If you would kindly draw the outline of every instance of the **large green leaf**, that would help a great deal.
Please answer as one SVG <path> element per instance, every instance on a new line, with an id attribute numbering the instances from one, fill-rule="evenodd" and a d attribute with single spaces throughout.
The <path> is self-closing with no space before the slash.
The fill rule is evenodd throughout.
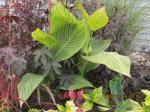
<path id="1" fill-rule="evenodd" d="M 18 90 L 19 98 L 23 100 L 24 101 L 26 101 L 30 96 L 37 86 L 42 82 L 46 75 L 38 75 L 30 73 L 28 73 L 24 75 L 18 85 Z M 20 103 L 21 107 L 23 103 L 21 100 Z"/>
<path id="2" fill-rule="evenodd" d="M 89 27 L 90 25 L 91 30 L 95 31 L 105 26 L 108 22 L 108 17 L 106 13 L 105 8 L 104 7 L 96 11 L 89 17 L 88 21 Z"/>
<path id="3" fill-rule="evenodd" d="M 79 22 L 77 20 L 71 12 L 68 11 L 70 10 L 68 10 L 60 3 L 57 4 L 52 8 L 50 16 L 50 20 L 51 24 L 50 22 L 51 26 L 51 34 L 53 34 L 57 33 L 58 29 L 59 31 L 61 27 L 67 24 L 73 24 Z"/>
<path id="4" fill-rule="evenodd" d="M 107 97 L 103 94 L 102 87 L 100 87 L 95 89 L 90 93 L 86 94 L 83 95 L 83 96 L 86 100 L 92 102 L 103 106 L 107 106 L 108 107 L 109 105 L 109 101 Z"/>
<path id="5" fill-rule="evenodd" d="M 134 101 L 130 99 L 127 99 L 127 100 L 123 102 L 118 105 L 118 108 L 116 108 L 115 112 L 144 112 L 141 107 L 141 105 L 137 102 Z"/>
<path id="6" fill-rule="evenodd" d="M 119 55 L 118 53 L 114 52 L 103 52 L 89 56 L 83 56 L 84 59 L 94 63 L 100 64 L 104 64 L 105 65 L 112 70 L 116 71 L 117 72 L 127 76 L 130 77 L 130 68 L 131 64 L 130 59 L 126 56 Z"/>
<path id="7" fill-rule="evenodd" d="M 33 39 L 39 42 L 44 45 L 50 49 L 56 45 L 58 44 L 58 42 L 55 38 L 48 34 L 44 32 L 39 29 L 36 29 L 33 33 L 32 31 L 32 35 Z"/>
<path id="8" fill-rule="evenodd" d="M 123 95 L 124 95 L 122 81 L 120 77 L 116 76 L 116 77 L 112 79 L 109 83 L 110 91 L 111 89 L 111 94 L 113 95 L 113 99 L 115 102 L 117 104 L 122 101 L 123 101 Z"/>
<path id="9" fill-rule="evenodd" d="M 72 56 L 76 53 L 82 48 L 84 44 L 87 39 L 87 31 L 86 26 L 84 22 L 85 21 L 78 21 L 71 12 L 64 7 L 61 3 L 58 3 L 57 5 L 53 7 L 50 15 L 51 25 L 51 33 L 59 42 L 58 46 L 55 47 L 52 51 L 53 57 L 54 55 L 53 61 L 59 62 L 71 57 Z"/>
<path id="10" fill-rule="evenodd" d="M 83 46 L 85 42 L 87 35 L 86 27 L 85 26 L 84 22 L 79 22 L 79 23 L 75 25 L 71 24 L 68 24 L 62 27 L 61 28 L 57 33 L 55 36 L 59 42 L 59 44 L 52 49 L 52 53 L 54 58 L 53 57 L 53 61 L 59 62 L 61 61 L 69 58 L 79 51 Z"/>
<path id="11" fill-rule="evenodd" d="M 93 87 L 93 85 L 88 81 L 79 75 L 69 75 L 65 76 L 61 76 L 60 79 L 60 89 L 67 90 L 75 90 L 80 89 L 86 87 Z"/>

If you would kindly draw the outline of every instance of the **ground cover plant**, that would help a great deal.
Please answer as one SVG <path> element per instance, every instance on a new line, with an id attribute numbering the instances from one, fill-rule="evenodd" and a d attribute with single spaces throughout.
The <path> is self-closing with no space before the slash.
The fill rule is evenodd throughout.
<path id="1" fill-rule="evenodd" d="M 95 112 L 99 111 L 126 112 L 133 111 L 138 112 L 149 112 L 150 108 L 149 99 L 150 94 L 148 90 L 141 90 L 146 96 L 145 101 L 141 104 L 130 99 L 123 99 L 124 92 L 122 83 L 123 79 L 123 76 L 131 78 L 130 72 L 131 62 L 129 57 L 121 55 L 118 53 L 107 50 L 113 40 L 109 39 L 95 38 L 95 33 L 96 33 L 107 25 L 109 21 L 109 17 L 104 6 L 99 8 L 90 14 L 88 14 L 81 1 L 77 0 L 73 3 L 75 3 L 74 10 L 72 10 L 72 5 L 68 5 L 69 1 L 55 1 L 55 2 L 51 10 L 50 9 L 51 5 L 49 3 L 49 15 L 47 15 L 48 19 L 44 19 L 43 23 L 38 17 L 39 22 L 38 25 L 28 31 L 32 32 L 28 39 L 32 45 L 29 45 L 31 49 L 28 49 L 24 55 L 14 49 L 13 42 L 10 45 L 8 40 L 9 48 L 5 47 L 0 49 L 1 54 L 0 55 L 2 66 L 1 78 L 0 83 L 5 86 L 5 87 L 1 86 L 0 94 L 3 98 L 0 103 L 1 111 L 12 112 L 74 112 L 89 112 L 87 111 Z M 113 78 L 110 82 L 108 86 L 110 90 L 110 95 L 107 95 L 104 88 L 102 86 L 98 87 L 94 87 L 94 84 L 87 80 L 88 73 L 93 70 L 99 67 L 101 65 L 105 65 L 109 69 L 115 72 L 115 74 L 118 76 Z M 5 90 L 6 85 L 14 90 L 14 96 L 8 94 L 9 90 Z M 37 104 L 35 105 L 31 104 L 33 99 Z M 18 93 L 15 92 L 17 87 Z M 26 29 L 28 30 L 31 25 Z M 7 81 L 3 81 L 4 78 Z M 33 41 L 30 40 L 32 37 Z M 8 83 L 10 81 L 13 83 Z M 19 81 L 17 86 L 17 81 Z M 10 102 L 5 102 L 8 100 Z"/>

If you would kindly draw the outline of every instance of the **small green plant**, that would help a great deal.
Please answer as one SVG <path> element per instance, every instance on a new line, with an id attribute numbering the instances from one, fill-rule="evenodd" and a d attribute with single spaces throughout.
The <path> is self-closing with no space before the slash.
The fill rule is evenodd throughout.
<path id="1" fill-rule="evenodd" d="M 75 105 L 73 101 L 67 101 L 65 105 L 65 107 L 61 105 L 57 105 L 58 111 L 59 112 L 78 112 L 76 111 L 80 109 Z"/>
<path id="2" fill-rule="evenodd" d="M 130 111 L 137 112 L 149 112 L 150 110 L 150 91 L 146 90 L 142 90 L 142 91 L 146 96 L 145 100 L 142 104 L 141 106 L 138 102 L 137 102 L 130 99 L 124 100 L 123 97 L 124 93 L 123 91 L 123 87 L 121 83 L 122 83 L 122 79 L 120 77 L 116 77 L 110 81 L 109 86 L 111 91 L 111 95 L 112 95 L 114 100 L 116 104 L 116 107 L 115 112 L 132 112 Z"/>
<path id="3" fill-rule="evenodd" d="M 118 104 L 117 108 L 116 108 L 115 112 L 132 112 L 130 111 L 137 112 L 149 112 L 150 110 L 150 91 L 146 90 L 142 90 L 142 91 L 146 96 L 145 101 L 141 104 L 143 105 L 141 105 L 137 102 L 130 99 L 128 99 Z"/>
<path id="4" fill-rule="evenodd" d="M 82 107 L 84 111 L 88 111 L 92 109 L 95 103 L 96 104 L 97 104 L 101 106 L 109 108 L 109 101 L 107 97 L 103 94 L 102 87 L 100 87 L 95 89 L 91 92 L 83 95 L 83 96 L 85 100 L 85 102 L 84 102 Z"/>
<path id="5" fill-rule="evenodd" d="M 128 57 L 120 55 L 116 52 L 107 52 L 105 51 L 111 43 L 111 40 L 101 40 L 92 38 L 93 32 L 103 27 L 107 24 L 108 20 L 108 16 L 107 15 L 104 7 L 97 10 L 92 15 L 88 15 L 80 3 L 80 9 L 83 15 L 82 20 L 78 20 L 75 16 L 66 9 L 61 3 L 57 3 L 52 9 L 49 18 L 51 22 L 50 28 L 50 32 L 44 32 L 39 29 L 35 30 L 32 34 L 33 39 L 37 41 L 48 48 L 52 55 L 51 56 L 48 62 L 51 64 L 54 63 L 58 65 L 63 65 L 69 60 L 73 60 L 73 66 L 63 69 L 64 65 L 59 69 L 61 74 L 58 74 L 55 69 L 51 71 L 46 75 L 33 73 L 28 73 L 23 76 L 18 86 L 19 97 L 23 100 L 26 101 L 38 85 L 42 83 L 47 76 L 50 76 L 49 82 L 54 81 L 56 77 L 59 81 L 59 86 L 58 84 L 59 89 L 68 90 L 74 90 L 83 88 L 88 87 L 93 87 L 93 85 L 88 81 L 85 78 L 86 73 L 102 64 L 115 71 L 119 73 L 130 77 L 130 64 L 131 66 L 130 60 Z M 50 77 L 53 75 L 55 78 Z M 22 107 L 23 102 L 21 102 Z M 92 102 L 99 103 L 94 101 Z M 100 91 L 100 89 L 97 90 Z"/>
<path id="6" fill-rule="evenodd" d="M 109 85 L 111 93 L 112 96 L 114 101 L 116 104 L 117 106 L 122 100 L 123 102 L 123 97 L 124 93 L 123 89 L 122 80 L 121 78 L 117 76 L 118 77 L 114 77 L 111 81 L 110 79 Z"/>

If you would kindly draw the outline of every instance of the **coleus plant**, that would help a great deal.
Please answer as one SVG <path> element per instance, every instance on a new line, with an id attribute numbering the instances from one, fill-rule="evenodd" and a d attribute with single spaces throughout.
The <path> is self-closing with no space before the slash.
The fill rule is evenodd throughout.
<path id="1" fill-rule="evenodd" d="M 130 64 L 131 66 L 130 60 L 128 57 L 117 54 L 119 53 L 113 52 L 106 52 L 105 50 L 107 49 L 111 42 L 111 40 L 101 40 L 93 38 L 92 37 L 93 32 L 105 26 L 108 22 L 108 17 L 107 15 L 104 7 L 99 9 L 92 14 L 93 15 L 88 15 L 82 5 L 80 1 L 77 2 L 77 6 L 76 8 L 80 10 L 82 14 L 82 20 L 77 19 L 73 14 L 60 3 L 57 3 L 52 9 L 49 18 L 51 24 L 50 25 L 50 32 L 43 32 L 42 30 L 38 29 L 33 32 L 32 33 L 33 40 L 37 41 L 47 47 L 51 52 L 52 56 L 50 60 L 49 59 L 49 63 L 57 63 L 61 64 L 64 61 L 70 59 L 75 55 L 78 54 L 78 64 L 74 65 L 77 69 L 76 73 L 70 74 L 72 75 L 68 74 L 58 76 L 60 80 L 60 83 L 59 88 L 65 90 L 74 90 L 87 87 L 93 87 L 93 85 L 85 79 L 85 74 L 91 70 L 96 68 L 97 67 L 101 64 L 105 65 L 112 70 L 113 70 L 119 73 L 130 77 Z M 18 86 L 19 97 L 23 100 L 26 101 L 32 93 L 37 86 L 44 80 L 47 75 L 39 75 L 31 73 L 28 73 L 23 76 L 21 81 Z M 57 77 L 57 73 L 53 72 L 54 73 Z M 23 102 L 21 102 L 22 106 Z M 50 75 L 51 71 L 49 74 Z"/>

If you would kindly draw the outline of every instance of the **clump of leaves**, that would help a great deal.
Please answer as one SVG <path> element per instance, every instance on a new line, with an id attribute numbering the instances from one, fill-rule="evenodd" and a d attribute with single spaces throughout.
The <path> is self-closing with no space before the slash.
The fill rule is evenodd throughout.
<path id="1" fill-rule="evenodd" d="M 142 90 L 142 91 L 146 96 L 145 100 L 142 104 L 141 106 L 138 102 L 137 102 L 130 99 L 124 100 L 123 97 L 123 88 L 121 82 L 121 78 L 117 77 L 114 78 L 114 79 L 110 81 L 109 88 L 110 86 L 111 93 L 113 96 L 113 98 L 116 104 L 116 107 L 115 112 L 128 112 L 132 111 L 139 112 L 149 112 L 150 108 L 150 101 L 149 103 L 150 99 L 149 99 L 150 97 L 150 92 L 147 90 Z"/>
<path id="2" fill-rule="evenodd" d="M 122 101 L 123 101 L 124 91 L 123 90 L 122 79 L 121 78 L 117 76 L 118 77 L 114 77 L 111 81 L 110 79 L 109 85 L 111 93 L 111 94 L 113 97 L 113 99 L 115 102 L 117 104 Z"/>
<path id="3" fill-rule="evenodd" d="M 57 106 L 57 110 L 46 110 L 48 111 L 35 109 L 31 109 L 27 112 L 84 112 L 80 110 L 79 107 L 76 106 L 73 102 L 74 101 L 67 101 L 65 104 L 65 106 L 61 105 L 58 104 Z"/>
<path id="4" fill-rule="evenodd" d="M 27 64 L 27 63 L 24 57 L 22 56 L 17 56 L 16 52 L 18 52 L 14 49 L 9 47 L 4 47 L 6 48 L 1 48 L 0 51 L 0 59 L 2 63 L 3 61 L 3 66 L 1 66 L 5 71 L 5 73 L 9 75 L 14 74 L 20 75 L 25 72 L 23 71 L 26 70 Z"/>
<path id="5" fill-rule="evenodd" d="M 53 57 L 50 51 L 46 48 L 40 48 L 42 49 L 38 49 L 33 53 L 34 57 L 34 62 L 35 62 L 34 66 L 36 71 L 34 72 L 38 74 L 42 74 L 46 75 L 50 73 L 51 73 L 51 78 L 54 79 L 54 77 L 55 77 L 53 72 L 57 73 L 57 75 L 60 75 L 61 73 L 60 69 L 62 68 L 61 64 L 56 62 L 50 62 L 52 61 L 52 57 Z"/>
<path id="6" fill-rule="evenodd" d="M 139 7 L 143 2 L 140 0 L 131 0 L 127 2 L 126 0 L 94 0 L 96 1 L 90 0 L 83 0 L 84 5 L 88 11 L 90 13 L 97 9 L 99 7 L 105 6 L 107 13 L 109 17 L 109 22 L 102 30 L 97 32 L 96 35 L 97 38 L 101 38 L 105 39 L 110 38 L 112 39 L 112 43 L 110 49 L 110 50 L 125 53 L 126 51 L 127 50 L 131 48 L 136 36 L 143 28 L 142 26 L 144 22 L 144 18 L 146 17 L 146 13 L 145 13 L 148 9 L 147 10 L 146 6 L 141 8 Z"/>
<path id="7" fill-rule="evenodd" d="M 104 7 L 99 9 L 92 14 L 93 15 L 88 15 L 81 5 L 79 8 L 82 13 L 83 13 L 82 20 L 77 19 L 75 16 L 60 3 L 57 3 L 52 9 L 49 18 L 51 22 L 50 28 L 51 28 L 50 32 L 45 32 L 39 29 L 35 30 L 32 34 L 33 39 L 37 41 L 48 48 L 52 55 L 49 61 L 48 61 L 50 64 L 55 63 L 63 64 L 66 60 L 70 59 L 74 60 L 75 64 L 70 68 L 65 69 L 65 73 L 61 68 L 61 74 L 58 74 L 54 69 L 54 73 L 50 71 L 47 75 L 51 77 L 51 74 L 55 74 L 54 75 L 58 80 L 59 78 L 59 83 L 58 87 L 59 89 L 68 90 L 75 90 L 87 87 L 93 87 L 93 86 L 90 82 L 85 79 L 85 74 L 91 70 L 99 66 L 97 65 L 103 64 L 105 65 L 112 70 L 113 70 L 121 74 L 128 76 L 130 76 L 130 64 L 131 66 L 130 60 L 128 57 L 120 55 L 116 52 L 107 52 L 105 51 L 110 44 L 111 40 L 105 40 L 93 39 L 92 36 L 93 32 L 94 32 L 103 27 L 107 24 L 108 20 L 108 17 Z M 44 79 L 46 75 L 38 75 L 30 73 L 28 73 L 23 76 L 21 81 L 18 87 L 19 96 L 25 101 L 27 100 L 33 91 Z M 43 64 L 47 63 L 46 61 L 42 62 L 39 56 L 35 58 L 40 60 Z M 74 73 L 67 72 L 71 69 Z M 42 53 L 42 57 L 45 56 Z M 23 102 L 20 103 L 23 104 Z"/>
<path id="8" fill-rule="evenodd" d="M 74 101 L 67 101 L 65 105 L 65 107 L 61 105 L 57 105 L 58 111 L 59 112 L 80 112 L 80 109 L 72 102 Z M 82 112 L 82 111 L 81 110 L 81 112 Z"/>
<path id="9" fill-rule="evenodd" d="M 1 46 L 0 53 L 0 57 L 2 61 L 2 63 L 4 63 L 2 67 L 8 75 L 8 68 L 9 70 L 10 74 L 14 74 L 21 75 L 29 68 L 33 68 L 32 66 L 28 67 L 28 58 L 32 63 L 35 62 L 31 60 L 29 56 L 30 52 L 32 52 L 32 48 L 35 48 L 33 47 L 38 46 L 37 43 L 31 40 L 31 32 L 35 30 L 38 27 L 44 30 L 47 30 L 48 28 L 48 17 L 46 12 L 46 8 L 42 8 L 46 3 L 41 0 L 36 1 L 36 2 L 33 0 L 29 0 L 23 1 L 25 0 L 15 1 L 8 0 L 4 3 L 7 3 L 3 6 L 0 6 L 0 22 L 1 20 L 0 29 L 0 48 Z"/>
<path id="10" fill-rule="evenodd" d="M 85 100 L 84 104 L 83 102 L 83 107 L 82 107 L 84 111 L 88 111 L 92 109 L 95 103 L 96 104 L 97 104 L 103 107 L 107 107 L 108 109 L 109 105 L 109 102 L 107 97 L 103 94 L 102 87 L 100 87 L 93 90 L 93 91 L 83 95 L 83 96 Z"/>

